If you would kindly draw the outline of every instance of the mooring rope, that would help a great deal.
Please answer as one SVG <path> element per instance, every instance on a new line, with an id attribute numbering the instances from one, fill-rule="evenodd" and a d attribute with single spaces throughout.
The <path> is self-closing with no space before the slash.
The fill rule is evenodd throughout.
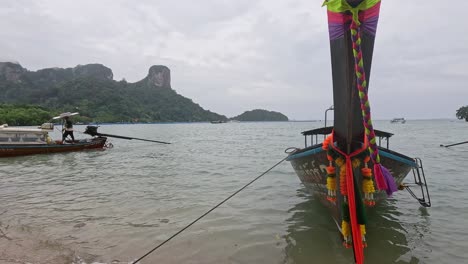
<path id="1" fill-rule="evenodd" d="M 255 178 L 232 194 L 216 205 L 202 215 L 180 230 L 164 241 L 136 260 L 131 263 L 135 264 L 168 242 L 181 233 L 197 222 L 217 208 L 236 195 L 253 183 L 270 171 L 273 169 L 285 160 L 288 158 L 286 157 L 285 157 L 267 170 Z"/>

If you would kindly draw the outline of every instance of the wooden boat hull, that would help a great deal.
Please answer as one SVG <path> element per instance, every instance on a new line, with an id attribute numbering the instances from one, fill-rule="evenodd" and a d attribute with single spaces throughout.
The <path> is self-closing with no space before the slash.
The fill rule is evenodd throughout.
<path id="1" fill-rule="evenodd" d="M 327 154 L 322 148 L 322 144 L 318 144 L 310 147 L 299 150 L 291 154 L 288 158 L 297 175 L 308 190 L 312 194 L 323 204 L 331 210 L 332 217 L 339 223 L 341 218 L 341 210 L 339 202 L 330 202 L 327 198 L 327 173 L 326 168 L 328 163 Z M 417 167 L 415 160 L 411 158 L 385 148 L 379 148 L 379 152 L 381 156 L 381 164 L 391 171 L 397 185 L 400 186 L 407 175 L 412 169 Z M 388 196 L 382 191 L 378 191 L 376 187 L 375 199 L 377 203 Z M 360 181 L 358 178 L 362 179 L 362 177 L 355 178 L 360 186 Z M 359 171 L 355 170 L 355 175 L 359 175 Z M 373 166 L 371 161 L 369 166 Z"/>
<path id="2" fill-rule="evenodd" d="M 367 226 L 366 211 L 365 207 L 371 207 L 401 187 L 402 182 L 411 169 L 415 169 L 420 180 L 418 159 L 413 159 L 388 149 L 388 138 L 392 135 L 386 132 L 377 134 L 373 127 L 368 96 L 371 67 L 376 32 L 380 8 L 380 1 L 352 0 L 330 0 L 323 3 L 327 6 L 332 70 L 334 122 L 333 128 L 322 128 L 304 132 L 306 149 L 294 150 L 288 158 L 300 179 L 309 191 L 331 210 L 331 214 L 342 234 L 345 247 L 353 247 L 354 261 L 359 264 L 364 263 L 363 247 L 366 247 L 365 236 Z M 315 145 L 307 147 L 307 135 L 316 140 Z M 387 139 L 387 148 L 380 147 L 380 141 L 382 137 Z M 318 143 L 318 135 L 324 135 L 324 145 Z M 420 203 L 430 206 L 424 199 L 417 199 Z M 418 181 L 422 191 L 422 181 Z"/>
<path id="3" fill-rule="evenodd" d="M 69 152 L 86 150 L 93 149 L 103 149 L 108 138 L 104 137 L 96 137 L 96 138 L 80 140 L 75 142 L 72 144 L 65 143 L 65 144 L 6 144 L 0 144 L 0 157 L 9 157 L 29 155 L 40 154 L 45 154 L 65 152 Z"/>

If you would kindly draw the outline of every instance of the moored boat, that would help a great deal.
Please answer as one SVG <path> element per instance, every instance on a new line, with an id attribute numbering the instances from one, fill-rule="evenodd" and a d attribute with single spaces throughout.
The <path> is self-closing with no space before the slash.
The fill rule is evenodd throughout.
<path id="1" fill-rule="evenodd" d="M 375 130 L 372 123 L 369 99 L 367 95 L 375 37 L 380 8 L 380 0 L 327 0 L 324 4 L 327 8 L 330 42 L 333 89 L 334 127 L 327 127 L 301 132 L 305 137 L 305 148 L 291 151 L 288 158 L 301 181 L 330 211 L 342 235 L 345 246 L 353 248 L 356 263 L 364 263 L 363 248 L 367 246 L 365 238 L 367 221 L 366 208 L 370 208 L 400 189 L 406 189 L 424 206 L 430 206 L 430 200 L 421 160 L 417 158 L 412 158 L 391 150 L 389 146 L 389 139 L 393 134 L 386 132 Z M 422 198 L 417 197 L 403 181 L 410 171 L 413 171 L 414 183 L 421 188 Z M 307 139 L 311 138 L 309 147 Z M 382 146 L 382 141 L 387 143 Z"/>
<path id="2" fill-rule="evenodd" d="M 333 127 L 324 127 L 302 132 L 305 138 L 305 147 L 301 149 L 297 149 L 289 155 L 287 159 L 290 163 L 303 184 L 307 187 L 307 189 L 321 201 L 321 203 L 330 208 L 334 221 L 341 226 L 341 209 L 335 200 L 331 200 L 328 194 L 327 183 L 328 174 L 327 169 L 330 162 L 327 156 L 328 152 L 323 147 L 323 143 L 319 142 L 318 138 L 323 139 L 325 135 L 329 135 L 333 132 Z M 409 173 L 414 170 L 416 175 L 420 175 L 416 180 L 425 183 L 421 170 L 422 166 L 420 161 L 397 152 L 390 149 L 389 139 L 394 134 L 378 130 L 374 130 L 379 142 L 379 151 L 382 165 L 389 169 L 394 178 L 396 186 L 403 188 L 407 188 L 403 181 Z M 387 198 L 387 194 L 383 189 L 373 194 L 373 202 L 377 203 L 382 200 Z M 358 186 L 362 185 L 363 177 L 356 177 L 356 181 Z M 370 160 L 366 163 L 368 168 L 372 168 L 374 164 Z M 360 157 L 362 159 L 368 153 L 364 151 Z M 422 203 L 427 205 L 428 203 L 425 199 Z M 356 176 L 361 172 L 355 172 Z M 368 204 L 372 206 L 375 204 Z"/>

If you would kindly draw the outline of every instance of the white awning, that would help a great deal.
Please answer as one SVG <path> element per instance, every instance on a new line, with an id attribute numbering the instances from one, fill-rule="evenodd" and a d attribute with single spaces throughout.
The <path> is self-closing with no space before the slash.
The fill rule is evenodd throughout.
<path id="1" fill-rule="evenodd" d="M 73 115 L 77 115 L 80 113 L 78 112 L 73 112 L 75 113 L 68 112 L 64 112 L 66 113 L 62 113 L 58 116 L 52 118 L 55 119 L 60 119 L 66 117 L 75 116 Z"/>

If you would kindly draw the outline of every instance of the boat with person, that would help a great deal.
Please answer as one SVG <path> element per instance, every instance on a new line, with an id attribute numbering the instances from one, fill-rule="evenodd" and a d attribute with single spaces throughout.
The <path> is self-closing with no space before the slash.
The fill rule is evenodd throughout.
<path id="1" fill-rule="evenodd" d="M 375 37 L 381 0 L 328 0 L 323 3 L 327 8 L 330 43 L 333 89 L 334 125 L 301 132 L 305 138 L 305 147 L 301 149 L 291 148 L 287 150 L 289 154 L 287 159 L 304 185 L 328 208 L 342 236 L 344 246 L 353 250 L 356 263 L 364 263 L 364 248 L 367 244 L 365 234 L 372 231 L 366 229 L 368 221 L 366 211 L 399 190 L 407 189 L 410 193 L 422 206 L 429 207 L 431 204 L 421 159 L 412 158 L 390 149 L 389 142 L 392 133 L 377 130 L 373 128 L 369 99 L 367 95 Z M 417 196 L 408 185 L 402 182 L 410 172 L 413 172 L 413 185 L 420 189 L 421 195 Z"/>
<path id="2" fill-rule="evenodd" d="M 6 124 L 0 125 L 0 158 L 5 157 L 9 157 L 29 155 L 79 151 L 95 149 L 102 149 L 112 147 L 112 144 L 108 142 L 108 137 L 132 140 L 132 139 L 150 142 L 166 144 L 171 144 L 167 142 L 131 137 L 99 133 L 98 126 L 88 125 L 83 133 L 92 137 L 90 138 L 72 140 L 67 138 L 64 140 L 60 139 L 54 140 L 48 134 L 54 131 L 54 124 L 52 120 L 63 119 L 80 114 L 67 112 L 52 118 L 51 122 L 45 123 L 36 128 L 22 127 L 10 127 Z M 62 126 L 62 131 L 65 129 Z"/>
<path id="3" fill-rule="evenodd" d="M 395 118 L 391 120 L 390 119 L 390 123 L 399 123 L 403 124 L 407 122 L 406 121 L 404 118 Z"/>
<path id="4" fill-rule="evenodd" d="M 10 127 L 5 124 L 0 126 L 0 157 L 8 157 L 29 155 L 38 154 L 44 154 L 77 151 L 92 149 L 101 149 L 105 147 L 107 139 L 106 137 L 96 137 L 77 140 L 73 141 L 69 140 L 52 140 L 48 133 L 53 132 L 54 127 L 54 123 L 44 123 L 39 128 Z"/>
<path id="5" fill-rule="evenodd" d="M 10 127 L 6 124 L 0 125 L 0 157 L 9 157 L 39 154 L 45 154 L 78 151 L 93 149 L 101 149 L 110 145 L 106 145 L 107 137 L 100 136 L 76 140 L 67 139 L 65 140 L 60 139 L 54 140 L 50 137 L 49 133 L 54 131 L 54 124 L 52 120 L 63 119 L 80 114 L 67 112 L 53 118 L 50 122 L 42 124 L 42 125 L 36 128 L 20 127 Z"/>

